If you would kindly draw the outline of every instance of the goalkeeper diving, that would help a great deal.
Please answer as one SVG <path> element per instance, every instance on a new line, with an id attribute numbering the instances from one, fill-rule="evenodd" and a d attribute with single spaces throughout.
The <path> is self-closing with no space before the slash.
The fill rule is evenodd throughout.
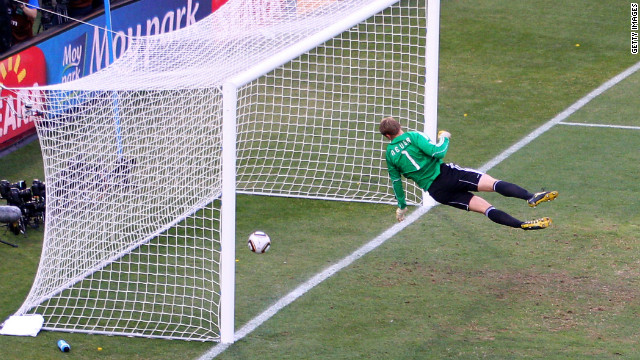
<path id="1" fill-rule="evenodd" d="M 558 195 L 558 191 L 547 191 L 532 193 L 517 185 L 502 180 L 498 180 L 485 173 L 472 169 L 464 168 L 452 163 L 444 163 L 443 160 L 449 148 L 451 134 L 446 131 L 440 131 L 435 145 L 424 133 L 412 131 L 404 132 L 399 122 L 392 117 L 387 117 L 381 120 L 379 128 L 380 133 L 390 140 L 386 150 L 386 160 L 389 174 L 397 202 L 396 217 L 398 221 L 403 221 L 407 212 L 407 206 L 402 181 L 402 176 L 412 180 L 435 200 L 440 203 L 464 210 L 477 212 L 483 214 L 496 223 L 507 226 L 527 230 L 537 230 L 549 227 L 552 222 L 550 218 L 546 217 L 530 221 L 522 221 L 493 206 L 483 198 L 473 194 L 472 192 L 496 192 L 504 196 L 526 200 L 529 206 L 534 207 L 543 202 L 554 200 Z"/>

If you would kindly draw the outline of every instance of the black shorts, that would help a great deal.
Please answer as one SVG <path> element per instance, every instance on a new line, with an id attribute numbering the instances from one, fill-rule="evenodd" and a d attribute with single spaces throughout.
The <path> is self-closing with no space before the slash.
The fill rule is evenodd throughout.
<path id="1" fill-rule="evenodd" d="M 440 167 L 441 173 L 429 187 L 428 192 L 434 200 L 442 204 L 451 206 L 468 211 L 471 198 L 474 196 L 470 191 L 478 191 L 478 184 L 483 173 L 473 169 L 459 167 L 458 165 L 452 163 L 446 164 L 442 163 Z"/>

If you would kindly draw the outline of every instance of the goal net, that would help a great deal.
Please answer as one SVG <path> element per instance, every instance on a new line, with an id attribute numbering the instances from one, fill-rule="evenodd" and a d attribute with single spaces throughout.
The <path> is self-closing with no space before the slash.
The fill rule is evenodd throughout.
<path id="1" fill-rule="evenodd" d="M 427 0 L 230 0 L 215 13 L 188 28 L 157 36 L 134 38 L 122 56 L 105 69 L 75 81 L 36 89 L 34 108 L 44 114 L 36 122 L 44 160 L 47 189 L 47 213 L 42 257 L 31 292 L 16 315 L 42 314 L 46 330 L 207 341 L 233 341 L 233 295 L 235 248 L 235 193 L 395 204 L 384 160 L 385 139 L 378 133 L 378 123 L 383 116 L 396 116 L 406 129 L 425 131 L 434 136 L 435 118 L 426 119 L 429 95 L 426 58 Z M 407 182 L 407 199 L 410 204 L 422 203 L 422 190 Z"/>

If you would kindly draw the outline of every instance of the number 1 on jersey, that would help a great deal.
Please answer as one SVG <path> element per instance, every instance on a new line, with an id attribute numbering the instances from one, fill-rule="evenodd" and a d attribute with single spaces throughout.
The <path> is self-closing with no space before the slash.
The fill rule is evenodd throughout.
<path id="1" fill-rule="evenodd" d="M 414 166 L 415 166 L 416 170 L 420 170 L 420 166 L 416 162 L 410 155 L 406 150 L 401 151 L 401 153 L 405 155 Z"/>

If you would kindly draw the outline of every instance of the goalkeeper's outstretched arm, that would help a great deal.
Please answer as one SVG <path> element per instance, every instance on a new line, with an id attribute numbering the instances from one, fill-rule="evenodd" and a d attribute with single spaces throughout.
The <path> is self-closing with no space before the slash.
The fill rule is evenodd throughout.
<path id="1" fill-rule="evenodd" d="M 401 178 L 396 180 L 392 180 L 393 182 L 393 186 L 394 194 L 398 204 L 398 208 L 403 209 L 407 208 L 406 201 L 405 193 L 404 191 L 402 182 Z"/>
<path id="2" fill-rule="evenodd" d="M 406 204 L 406 200 L 402 182 L 401 178 L 399 179 L 393 180 L 393 186 L 394 194 L 398 203 L 398 207 L 396 211 L 396 217 L 398 221 L 403 221 L 406 213 L 408 209 Z"/>

